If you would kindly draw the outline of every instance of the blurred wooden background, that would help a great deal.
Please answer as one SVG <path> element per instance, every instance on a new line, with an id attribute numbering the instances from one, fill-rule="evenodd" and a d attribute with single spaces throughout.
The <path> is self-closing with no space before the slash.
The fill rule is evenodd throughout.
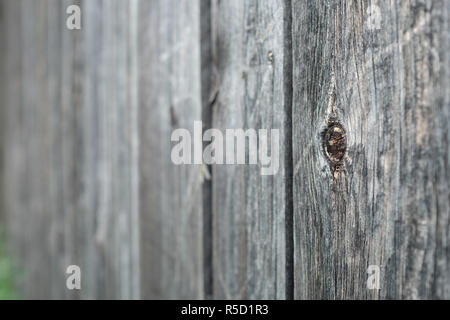
<path id="1" fill-rule="evenodd" d="M 450 89 L 450 2 L 443 0 L 380 1 L 290 0 L 0 0 L 0 28 L 1 224 L 9 252 L 17 266 L 19 292 L 22 297 L 77 299 L 109 298 L 327 299 L 450 298 Z M 275 128 L 280 130 L 280 169 L 275 176 L 261 176 L 256 165 L 175 166 L 170 159 L 170 134 L 177 127 L 192 129 L 194 120 L 202 120 L 205 128 Z M 325 155 L 326 130 L 337 124 L 345 131 L 345 154 L 335 164 Z M 82 290 L 67 290 L 65 268 L 73 264 L 82 267 Z M 66 7 L 79 4 L 82 14 L 81 30 L 66 29 Z M 368 265 L 380 266 L 380 290 L 367 289 Z"/>

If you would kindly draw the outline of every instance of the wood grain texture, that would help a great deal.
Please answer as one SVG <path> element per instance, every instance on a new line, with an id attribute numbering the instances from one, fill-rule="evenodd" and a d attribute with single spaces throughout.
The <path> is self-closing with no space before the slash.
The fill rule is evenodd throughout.
<path id="1" fill-rule="evenodd" d="M 286 297 L 286 183 L 285 155 L 289 141 L 285 141 L 286 125 L 288 114 L 285 109 L 284 30 L 284 3 L 280 1 L 216 1 L 212 7 L 215 34 L 214 39 L 215 87 L 210 95 L 218 97 L 213 105 L 212 126 L 221 130 L 239 128 L 246 129 L 280 129 L 280 166 L 277 174 L 270 176 L 260 176 L 260 165 L 212 165 L 213 211 L 213 286 L 214 298 L 225 299 L 282 299 Z"/>
<path id="2" fill-rule="evenodd" d="M 371 30 L 367 25 L 369 1 L 354 2 L 334 1 L 293 1 L 293 8 L 293 120 L 295 239 L 295 298 L 360 299 L 407 298 L 450 298 L 449 216 L 450 212 L 449 167 L 449 43 L 448 34 L 450 6 L 446 1 L 404 1 L 378 2 L 382 27 Z M 341 123 L 346 132 L 347 147 L 340 170 L 332 172 L 322 149 L 322 132 L 333 120 Z M 381 270 L 381 290 L 367 290 L 368 265 L 378 265 Z"/>
<path id="3" fill-rule="evenodd" d="M 158 0 L 139 2 L 139 42 L 139 97 L 140 103 L 139 132 L 140 142 L 139 157 L 141 237 L 141 267 L 142 275 L 141 290 L 143 298 L 190 299 L 202 298 L 204 294 L 203 267 L 203 244 L 202 189 L 203 171 L 200 165 L 174 165 L 171 160 L 171 134 L 175 128 L 187 128 L 192 134 L 194 122 L 202 119 L 200 29 L 200 1 L 195 1 Z"/>
<path id="4" fill-rule="evenodd" d="M 444 0 L 381 1 L 297 0 L 151 0 L 0 0 L 0 157 L 0 219 L 10 253 L 17 267 L 19 293 L 22 298 L 95 299 L 155 298 L 160 299 L 420 299 L 450 299 L 450 137 L 449 2 Z M 193 132 L 194 121 L 203 120 L 203 129 L 280 129 L 279 170 L 274 176 L 261 176 L 260 165 L 174 165 L 171 160 L 171 132 L 180 127 Z M 66 267 L 73 264 L 82 267 L 82 291 L 69 291 L 66 287 Z M 66 29 L 67 6 L 78 3 L 82 10 L 82 30 Z M 367 289 L 368 269 L 372 264 L 381 267 L 381 290 Z M 379 9 L 380 26 L 369 15 Z"/>

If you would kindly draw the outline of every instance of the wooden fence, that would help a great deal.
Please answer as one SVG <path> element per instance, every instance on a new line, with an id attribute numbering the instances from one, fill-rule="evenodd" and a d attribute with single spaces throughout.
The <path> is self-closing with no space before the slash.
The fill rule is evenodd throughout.
<path id="1" fill-rule="evenodd" d="M 295 0 L 0 0 L 1 126 L 1 220 L 10 254 L 16 263 L 18 289 L 23 298 L 102 298 L 327 299 L 450 298 L 450 88 L 450 2 L 443 0 L 377 1 Z M 262 177 L 258 165 L 174 165 L 171 160 L 171 133 L 177 128 L 193 129 L 194 121 L 202 121 L 204 128 L 280 129 L 279 173 Z M 82 270 L 82 290 L 66 289 L 66 267 L 77 264 Z M 81 30 L 68 30 L 66 8 L 73 3 L 81 8 Z M 380 289 L 368 288 L 369 265 L 380 269 Z"/>

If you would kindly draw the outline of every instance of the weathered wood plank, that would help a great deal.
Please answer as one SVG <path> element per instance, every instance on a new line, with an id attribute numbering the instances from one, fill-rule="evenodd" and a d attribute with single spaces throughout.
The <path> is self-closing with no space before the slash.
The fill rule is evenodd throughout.
<path id="1" fill-rule="evenodd" d="M 86 287 L 82 292 L 82 298 L 119 298 L 126 299 L 139 297 L 139 264 L 138 249 L 139 223 L 137 217 L 137 206 L 138 200 L 136 192 L 138 185 L 137 171 L 138 167 L 137 150 L 137 96 L 136 85 L 137 77 L 136 62 L 137 56 L 136 47 L 137 35 L 136 20 L 137 1 L 126 2 L 116 0 L 112 1 L 85 1 L 80 4 L 85 15 L 82 28 L 82 80 L 83 86 L 82 103 L 79 121 L 82 125 L 80 132 L 80 182 L 81 186 L 79 200 L 79 218 L 76 242 L 83 254 L 79 258 L 84 264 L 82 269 L 86 271 Z"/>
<path id="2" fill-rule="evenodd" d="M 28 48 L 19 52 L 21 63 L 21 70 L 22 76 L 20 86 L 21 107 L 19 124 L 22 129 L 21 154 L 23 165 L 19 170 L 25 173 L 17 191 L 21 195 L 19 211 L 14 213 L 21 215 L 20 231 L 23 235 L 24 241 L 23 255 L 21 263 L 27 267 L 21 284 L 27 297 L 34 298 L 41 296 L 48 296 L 50 292 L 49 253 L 48 246 L 43 246 L 41 250 L 33 250 L 36 243 L 48 243 L 48 234 L 46 228 L 48 218 L 48 202 L 43 199 L 48 199 L 49 169 L 47 165 L 50 155 L 49 137 L 51 132 L 46 115 L 49 113 L 48 94 L 46 90 L 47 68 L 47 9 L 46 4 L 36 2 L 20 1 L 21 48 Z"/>
<path id="3" fill-rule="evenodd" d="M 129 18 L 130 3 L 115 1 L 84 1 L 82 5 L 84 16 L 82 29 L 84 66 L 83 79 L 83 102 L 80 120 L 84 125 L 84 129 L 81 133 L 82 149 L 82 192 L 79 196 L 83 220 L 79 230 L 79 240 L 85 250 L 84 259 L 87 279 L 83 297 L 118 298 L 128 298 L 137 296 L 138 289 L 133 285 L 131 266 L 132 262 L 131 251 L 137 244 L 132 244 L 131 231 L 136 232 L 138 227 L 130 222 L 134 203 L 130 189 L 137 185 L 137 180 L 132 177 L 132 168 L 136 166 L 136 161 L 132 159 L 132 149 L 133 121 L 130 116 L 136 112 L 136 104 L 132 102 L 138 96 L 132 93 L 132 80 L 135 75 L 130 69 L 129 60 L 136 58 L 136 52 L 130 49 L 130 44 L 137 38 L 129 35 L 128 23 L 123 22 Z"/>
<path id="4" fill-rule="evenodd" d="M 214 1 L 213 17 L 216 45 L 214 55 L 217 97 L 213 107 L 213 127 L 221 130 L 238 128 L 247 129 L 280 129 L 279 170 L 275 175 L 264 176 L 260 174 L 261 164 L 255 165 L 213 165 L 213 205 L 213 286 L 214 298 L 226 298 L 273 299 L 286 297 L 286 215 L 288 207 L 286 203 L 286 178 L 285 157 L 289 142 L 285 140 L 288 116 L 285 108 L 286 90 L 284 85 L 286 76 L 284 42 L 285 38 L 284 9 L 284 1 L 244 1 Z"/>
<path id="5" fill-rule="evenodd" d="M 56 213 L 61 224 L 60 230 L 63 241 L 60 264 L 59 273 L 63 273 L 64 282 L 58 284 L 65 287 L 66 269 L 69 265 L 77 265 L 82 268 L 82 248 L 77 239 L 81 230 L 79 225 L 81 217 L 79 213 L 80 207 L 80 194 L 82 186 L 82 182 L 80 178 L 82 170 L 82 151 L 85 144 L 81 137 L 83 126 L 81 118 L 82 95 L 84 87 L 82 81 L 82 76 L 84 69 L 82 53 L 83 39 L 80 30 L 68 30 L 65 25 L 65 19 L 59 22 L 59 28 L 61 28 L 61 52 L 59 58 L 61 64 L 59 68 L 60 75 L 59 94 L 59 103 L 56 107 L 55 115 L 58 122 L 56 126 L 58 138 L 56 151 L 59 171 L 57 177 L 59 206 Z M 74 290 L 70 291 L 65 288 L 63 295 L 67 298 L 75 299 L 80 297 L 81 292 Z M 74 2 L 65 0 L 61 2 L 59 15 L 66 18 L 66 8 Z M 80 0 L 74 3 L 80 6 Z"/>
<path id="6" fill-rule="evenodd" d="M 138 39 L 139 99 L 140 179 L 141 255 L 142 284 L 141 291 L 143 298 L 202 298 L 204 294 L 203 268 L 202 221 L 202 171 L 199 165 L 174 165 L 171 160 L 171 132 L 177 128 L 185 128 L 192 132 L 194 120 L 201 120 L 200 29 L 200 1 L 157 0 L 139 2 L 139 35 Z"/>
<path id="7" fill-rule="evenodd" d="M 52 147 L 53 124 L 51 97 L 47 83 L 50 71 L 48 42 L 50 37 L 48 33 L 48 7 L 45 1 L 17 1 L 13 3 L 4 1 L 1 5 L 6 18 L 4 27 L 5 33 L 5 52 L 2 63 L 6 69 L 2 83 L 5 94 L 2 98 L 2 109 L 4 113 L 2 124 L 5 134 L 5 151 L 3 155 L 4 185 L 4 203 L 2 204 L 5 215 L 11 255 L 19 267 L 17 273 L 21 275 L 19 285 L 24 297 L 50 297 L 53 288 L 51 278 L 52 262 L 51 234 L 47 228 L 51 221 L 52 191 L 50 187 L 52 180 Z M 39 251 L 36 244 L 42 245 Z"/>
<path id="8" fill-rule="evenodd" d="M 295 298 L 361 299 L 388 298 L 450 298 L 449 213 L 449 158 L 449 48 L 448 33 L 450 6 L 446 1 L 399 1 L 379 3 L 381 28 L 370 28 L 367 11 L 370 1 L 352 2 L 330 1 L 294 1 L 293 6 L 294 89 L 293 120 L 295 234 Z M 337 122 L 345 129 L 346 151 L 340 163 L 330 166 L 323 152 L 322 132 Z M 381 270 L 381 290 L 369 290 L 366 285 L 368 265 L 378 265 Z M 327 149 L 339 159 L 339 150 Z"/>
<path id="9" fill-rule="evenodd" d="M 2 97 L 2 129 L 4 138 L 3 143 L 4 150 L 2 163 L 3 169 L 3 198 L 2 209 L 4 216 L 4 220 L 5 238 L 8 240 L 7 245 L 12 258 L 17 264 L 21 264 L 24 255 L 23 234 L 20 232 L 21 228 L 22 217 L 20 207 L 21 205 L 19 187 L 20 183 L 23 179 L 23 163 L 25 159 L 21 156 L 23 151 L 22 138 L 22 129 L 20 120 L 21 108 L 21 58 L 19 54 L 21 46 L 21 9 L 19 1 L 14 2 L 2 1 L 2 19 L 4 19 L 4 28 L 2 29 L 4 36 L 4 48 L 2 51 L 2 64 L 5 71 L 2 75 L 1 81 L 4 95 Z"/>
<path id="10" fill-rule="evenodd" d="M 9 74 L 7 82 L 2 78 L 2 86 L 9 93 L 2 98 L 2 110 L 5 115 L 5 153 L 3 159 L 5 194 L 4 210 L 7 216 L 7 224 L 13 254 L 17 254 L 24 273 L 21 283 L 21 295 L 26 298 L 139 298 L 139 243 L 137 153 L 137 21 L 137 1 L 23 1 L 3 3 L 3 10 L 8 12 L 6 39 L 6 51 L 3 63 Z M 68 30 L 65 24 L 67 6 L 77 3 L 82 9 L 82 30 Z M 81 266 L 82 291 L 69 291 L 66 287 L 66 268 L 72 264 Z"/>

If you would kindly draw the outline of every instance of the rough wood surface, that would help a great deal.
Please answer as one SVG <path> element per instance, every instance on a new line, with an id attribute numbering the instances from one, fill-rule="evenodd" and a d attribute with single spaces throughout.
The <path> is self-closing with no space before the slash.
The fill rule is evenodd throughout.
<path id="1" fill-rule="evenodd" d="M 449 41 L 448 37 L 450 5 L 445 1 L 404 1 L 378 2 L 381 21 L 380 29 L 369 29 L 367 8 L 372 2 L 316 1 L 296 1 L 293 5 L 293 83 L 294 87 L 293 118 L 295 236 L 295 298 L 360 299 L 387 298 L 450 298 L 449 216 L 450 212 L 449 167 Z M 346 153 L 338 167 L 329 165 L 322 146 L 322 133 L 332 122 L 339 122 L 346 131 Z M 381 272 L 381 290 L 369 290 L 366 285 L 368 265 L 379 265 Z"/>
<path id="2" fill-rule="evenodd" d="M 377 1 L 298 0 L 0 0 L 0 181 L 0 221 L 11 257 L 15 260 L 20 295 L 24 298 L 92 299 L 96 298 L 337 299 L 450 298 L 450 151 L 449 30 L 450 4 L 444 0 Z M 279 169 L 276 175 L 262 176 L 259 165 L 174 165 L 171 160 L 171 131 L 184 127 L 192 133 L 195 120 L 203 120 L 203 129 L 280 129 Z M 66 268 L 73 264 L 82 267 L 82 291 L 71 291 L 66 289 Z M 66 29 L 67 7 L 75 3 L 82 8 L 82 30 Z M 381 269 L 380 290 L 367 289 L 368 267 L 375 265 Z M 380 26 L 372 14 L 379 11 Z"/>
<path id="3" fill-rule="evenodd" d="M 265 299 L 286 298 L 286 183 L 285 159 L 290 137 L 285 142 L 289 106 L 285 107 L 285 86 L 284 14 L 285 7 L 283 1 L 214 1 L 212 12 L 215 25 L 214 42 L 215 87 L 211 97 L 217 96 L 213 105 L 212 126 L 221 130 L 238 128 L 269 129 L 280 129 L 280 166 L 277 174 L 265 176 L 260 175 L 260 165 L 212 165 L 213 181 L 213 290 L 215 298 Z"/>

